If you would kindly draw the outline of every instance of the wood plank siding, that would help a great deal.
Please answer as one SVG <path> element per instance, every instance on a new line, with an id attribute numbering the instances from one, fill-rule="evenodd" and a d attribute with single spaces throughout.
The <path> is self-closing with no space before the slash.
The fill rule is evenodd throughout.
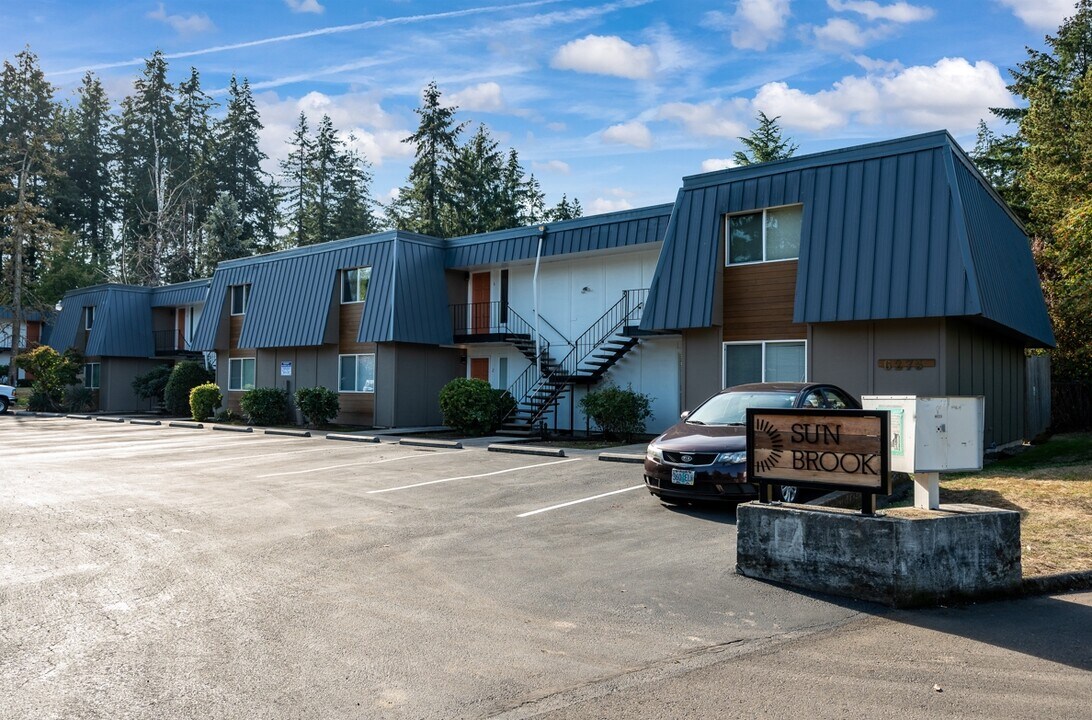
<path id="1" fill-rule="evenodd" d="M 377 354 L 377 343 L 362 343 L 355 341 L 359 333 L 365 303 L 350 303 L 336 305 L 339 311 L 338 332 L 339 341 L 338 354 Z M 340 413 L 336 421 L 349 424 L 374 425 L 375 393 L 339 392 Z"/>
<path id="2" fill-rule="evenodd" d="M 723 315 L 723 338 L 725 342 L 769 340 L 805 339 L 807 334 L 806 324 L 792 323 L 798 261 L 787 261 L 731 266 L 724 268 Z"/>

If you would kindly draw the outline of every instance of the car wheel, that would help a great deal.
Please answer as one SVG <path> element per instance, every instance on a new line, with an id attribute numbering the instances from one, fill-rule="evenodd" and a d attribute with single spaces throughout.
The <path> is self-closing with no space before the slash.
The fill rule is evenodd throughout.
<path id="1" fill-rule="evenodd" d="M 785 502 L 792 503 L 796 502 L 798 495 L 798 490 L 796 486 L 780 486 L 780 501 Z"/>
<path id="2" fill-rule="evenodd" d="M 9 406 L 9 402 L 8 398 L 4 396 L 0 396 L 0 414 L 7 413 Z"/>

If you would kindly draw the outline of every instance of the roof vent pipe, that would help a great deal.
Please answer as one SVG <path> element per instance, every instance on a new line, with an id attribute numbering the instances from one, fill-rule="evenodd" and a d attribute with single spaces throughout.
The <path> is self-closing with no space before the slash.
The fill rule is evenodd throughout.
<path id="1" fill-rule="evenodd" d="M 542 225 L 538 226 L 539 234 L 533 277 L 533 308 L 535 328 L 536 365 L 540 377 L 542 373 L 541 360 L 541 340 L 539 324 L 539 306 L 540 302 L 538 281 L 540 262 L 543 244 L 546 234 L 546 225 Z"/>

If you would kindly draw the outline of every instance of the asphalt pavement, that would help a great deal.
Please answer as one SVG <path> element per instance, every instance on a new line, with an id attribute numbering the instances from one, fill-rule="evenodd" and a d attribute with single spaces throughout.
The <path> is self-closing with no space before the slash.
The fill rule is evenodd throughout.
<path id="1" fill-rule="evenodd" d="M 883 701 L 909 703 L 906 717 L 989 717 L 966 703 L 992 711 L 1008 706 L 997 688 L 1012 687 L 1014 708 L 1049 707 L 1040 717 L 1090 717 L 1075 711 L 1090 707 L 1088 595 L 910 613 L 792 591 L 735 575 L 734 512 L 714 509 L 680 510 L 661 506 L 641 488 L 639 466 L 599 462 L 591 455 L 557 458 L 372 444 L 6 415 L 0 426 L 0 718 L 419 718 L 502 717 L 868 717 Z"/>

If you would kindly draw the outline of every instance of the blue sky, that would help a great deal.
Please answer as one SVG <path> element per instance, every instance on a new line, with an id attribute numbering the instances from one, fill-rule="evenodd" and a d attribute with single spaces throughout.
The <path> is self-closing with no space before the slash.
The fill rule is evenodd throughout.
<path id="1" fill-rule="evenodd" d="M 375 195 L 384 200 L 405 180 L 413 149 L 400 141 L 414 130 L 421 87 L 434 79 L 462 119 L 485 123 L 505 146 L 516 147 L 525 166 L 537 175 L 551 204 L 564 192 L 580 198 L 588 214 L 672 201 L 683 176 L 725 166 L 759 110 L 776 116 L 803 153 L 943 128 L 970 148 L 978 118 L 988 118 L 988 107 L 1014 104 L 1005 87 L 1009 69 L 1026 57 L 1025 45 L 1039 48 L 1073 6 L 1072 0 L 1006 0 L 894 2 L 887 0 L 537 0 L 523 2 L 391 0 L 340 2 L 333 0 L 163 0 L 0 0 L 0 55 L 8 59 L 28 44 L 63 97 L 70 95 L 86 68 L 98 73 L 115 103 L 128 91 L 146 56 L 158 47 L 168 54 L 174 81 L 197 66 L 206 89 L 222 92 L 232 72 L 252 82 L 265 125 L 263 148 L 274 160 L 285 152 L 284 141 L 301 109 L 315 122 L 325 111 L 346 135 L 351 131 L 373 166 Z"/>

